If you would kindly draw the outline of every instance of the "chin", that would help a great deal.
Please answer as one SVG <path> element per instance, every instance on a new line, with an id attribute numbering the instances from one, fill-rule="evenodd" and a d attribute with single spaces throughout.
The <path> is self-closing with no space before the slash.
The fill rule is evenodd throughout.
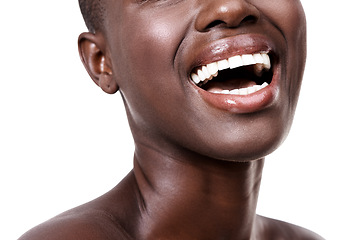
<path id="1" fill-rule="evenodd" d="M 281 145 L 288 135 L 291 123 L 285 123 L 277 121 L 280 118 L 269 121 L 252 121 L 251 125 L 240 124 L 235 128 L 233 123 L 228 125 L 228 132 L 223 125 L 221 129 L 215 129 L 218 131 L 207 132 L 206 136 L 201 135 L 202 139 L 196 139 L 197 144 L 195 148 L 191 150 L 201 155 L 211 158 L 221 160 L 235 162 L 243 162 L 261 159 L 273 152 Z"/>

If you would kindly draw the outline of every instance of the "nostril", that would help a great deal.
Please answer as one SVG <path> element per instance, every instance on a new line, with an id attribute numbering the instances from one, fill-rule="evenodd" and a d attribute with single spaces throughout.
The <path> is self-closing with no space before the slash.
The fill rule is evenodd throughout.
<path id="1" fill-rule="evenodd" d="M 249 24 L 257 22 L 257 17 L 253 15 L 249 15 L 242 19 L 239 26 L 237 23 L 232 26 L 225 21 L 221 20 L 217 20 L 213 21 L 209 24 L 206 27 L 207 30 L 209 30 L 215 27 L 223 26 L 232 27 L 239 27 L 241 25 Z"/>
<path id="2" fill-rule="evenodd" d="M 255 23 L 257 21 L 257 17 L 252 15 L 248 15 L 250 16 L 246 16 L 242 21 L 242 23 Z"/>
<path id="3" fill-rule="evenodd" d="M 218 20 L 216 20 L 212 22 L 206 27 L 206 29 L 210 29 L 215 27 L 219 25 L 226 24 L 224 21 Z"/>

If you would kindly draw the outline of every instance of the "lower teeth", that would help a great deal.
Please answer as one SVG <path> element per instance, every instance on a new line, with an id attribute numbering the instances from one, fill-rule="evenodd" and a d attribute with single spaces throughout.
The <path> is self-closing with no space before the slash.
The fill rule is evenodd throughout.
<path id="1" fill-rule="evenodd" d="M 261 85 L 255 85 L 250 87 L 237 89 L 229 90 L 209 90 L 209 92 L 219 94 L 224 94 L 241 95 L 247 95 L 258 91 L 268 86 L 268 83 L 265 82 Z"/>

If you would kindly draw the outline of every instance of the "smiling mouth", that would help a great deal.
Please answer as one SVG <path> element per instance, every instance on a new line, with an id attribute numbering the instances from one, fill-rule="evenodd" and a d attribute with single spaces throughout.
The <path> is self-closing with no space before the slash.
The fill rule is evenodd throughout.
<path id="1" fill-rule="evenodd" d="M 271 68 L 271 60 L 268 53 L 260 52 L 262 53 L 236 55 L 229 58 L 207 64 L 194 69 L 191 74 L 191 80 L 199 87 L 209 92 L 217 94 L 248 95 L 259 91 L 268 86 L 271 82 L 273 75 Z"/>

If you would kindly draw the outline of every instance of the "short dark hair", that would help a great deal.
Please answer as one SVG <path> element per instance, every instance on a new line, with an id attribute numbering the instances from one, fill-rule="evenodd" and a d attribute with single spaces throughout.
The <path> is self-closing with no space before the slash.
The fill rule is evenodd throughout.
<path id="1" fill-rule="evenodd" d="M 80 9 L 87 27 L 90 32 L 94 33 L 97 31 L 101 30 L 102 25 L 104 20 L 104 15 L 105 9 L 103 5 L 103 0 L 79 0 Z"/>

